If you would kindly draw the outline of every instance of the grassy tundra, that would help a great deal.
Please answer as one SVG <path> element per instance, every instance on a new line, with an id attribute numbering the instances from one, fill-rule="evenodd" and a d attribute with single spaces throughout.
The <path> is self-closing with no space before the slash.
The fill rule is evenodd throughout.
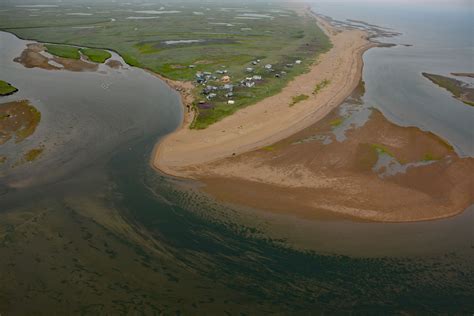
<path id="1" fill-rule="evenodd" d="M 192 125 L 193 128 L 203 128 L 240 109 L 278 92 L 295 76 L 305 72 L 318 54 L 329 49 L 331 42 L 317 26 L 314 19 L 301 9 L 296 13 L 292 8 L 263 4 L 239 4 L 227 5 L 220 3 L 174 3 L 145 5 L 138 4 L 95 4 L 82 5 L 60 4 L 56 7 L 42 8 L 33 12 L 23 7 L 7 7 L 7 11 L 0 11 L 0 28 L 14 33 L 23 38 L 34 39 L 42 42 L 75 45 L 83 47 L 112 49 L 118 52 L 128 64 L 148 69 L 173 80 L 194 81 L 197 72 L 212 73 L 215 80 L 206 84 L 222 88 L 221 75 L 215 72 L 226 70 L 234 87 L 232 94 L 232 104 L 228 104 L 229 97 L 220 88 L 204 108 L 194 107 L 199 113 Z M 53 54 L 70 58 L 77 58 L 80 52 L 76 49 L 64 49 L 63 45 L 48 45 L 48 51 Z M 250 75 L 262 77 L 260 81 L 250 88 L 242 86 L 241 81 Z M 107 57 L 90 50 L 82 50 L 92 61 L 103 62 Z M 197 103 L 205 97 L 201 94 L 203 87 L 198 85 L 193 92 Z M 263 67 L 268 64 L 272 65 L 271 71 Z M 257 59 L 262 61 L 257 65 L 251 63 Z M 251 72 L 246 68 L 254 68 Z"/>

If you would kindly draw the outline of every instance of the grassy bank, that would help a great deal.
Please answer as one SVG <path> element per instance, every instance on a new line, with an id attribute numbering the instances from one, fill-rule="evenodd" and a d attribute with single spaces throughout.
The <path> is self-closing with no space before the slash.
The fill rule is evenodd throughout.
<path id="1" fill-rule="evenodd" d="M 63 45 L 46 44 L 45 46 L 48 53 L 52 54 L 52 55 L 64 58 L 75 59 L 80 59 L 80 57 L 79 48 L 71 46 Z"/>
<path id="2" fill-rule="evenodd" d="M 427 73 L 422 73 L 422 75 L 437 85 L 451 92 L 454 97 L 468 105 L 474 106 L 474 89 L 469 87 L 470 86 L 462 81 L 451 78 L 445 76 Z"/>
<path id="3" fill-rule="evenodd" d="M 6 96 L 14 93 L 18 91 L 19 90 L 7 82 L 0 80 L 0 96 Z"/>
<path id="4" fill-rule="evenodd" d="M 111 53 L 107 51 L 99 49 L 98 49 L 82 48 L 84 49 L 80 49 L 80 51 L 83 55 L 87 56 L 89 60 L 98 63 L 103 63 L 108 59 L 112 57 Z"/>

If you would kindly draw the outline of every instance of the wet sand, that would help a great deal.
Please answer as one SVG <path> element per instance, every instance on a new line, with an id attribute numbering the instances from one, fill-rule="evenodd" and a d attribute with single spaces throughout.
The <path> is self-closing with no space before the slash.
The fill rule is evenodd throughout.
<path id="1" fill-rule="evenodd" d="M 188 170 L 205 184 L 204 190 L 222 201 L 278 213 L 288 214 L 307 219 L 351 219 L 368 221 L 403 222 L 438 219 L 458 214 L 474 203 L 474 158 L 459 158 L 452 148 L 437 136 L 414 127 L 401 127 L 389 122 L 378 110 L 372 110 L 372 114 L 364 126 L 350 130 L 345 141 L 339 142 L 331 134 L 332 124 L 337 118 L 336 111 L 317 124 L 291 137 L 269 147 Z M 382 155 L 391 156 L 402 166 L 413 166 L 391 174 L 386 174 L 386 166 L 377 171 L 373 169 Z M 332 142 L 325 145 L 319 136 L 331 137 Z"/>
<path id="2" fill-rule="evenodd" d="M 321 18 L 317 18 L 318 22 L 327 33 L 333 44 L 333 48 L 321 56 L 308 73 L 299 76 L 291 82 L 278 94 L 239 111 L 203 130 L 190 130 L 188 124 L 183 124 L 182 128 L 166 137 L 156 148 L 152 163 L 154 167 L 168 174 L 185 177 L 193 176 L 187 171 L 191 167 L 229 157 L 250 151 L 273 143 L 304 129 L 322 118 L 345 99 L 357 85 L 361 76 L 362 64 L 362 55 L 366 50 L 376 45 L 367 40 L 367 34 L 359 30 L 340 30 L 333 27 Z M 290 108 L 292 98 L 301 94 L 307 94 L 309 98 Z M 326 80 L 330 81 L 329 85 L 314 95 L 315 86 Z"/>

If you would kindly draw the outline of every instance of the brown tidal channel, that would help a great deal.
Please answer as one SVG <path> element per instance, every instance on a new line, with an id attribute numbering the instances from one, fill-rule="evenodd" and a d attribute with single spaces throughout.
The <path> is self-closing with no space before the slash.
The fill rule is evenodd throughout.
<path id="1" fill-rule="evenodd" d="M 415 127 L 402 127 L 388 121 L 379 110 L 366 108 L 370 113 L 368 118 L 360 127 L 350 126 L 345 133 L 345 139 L 337 141 L 335 131 L 348 118 L 340 116 L 341 110 L 337 109 L 320 122 L 287 139 L 262 149 L 195 168 L 193 174 L 206 185 L 202 189 L 221 201 L 277 213 L 295 216 L 305 219 L 345 219 L 388 222 L 406 222 L 439 219 L 459 214 L 474 203 L 474 158 L 459 158 L 452 147 L 439 137 Z"/>

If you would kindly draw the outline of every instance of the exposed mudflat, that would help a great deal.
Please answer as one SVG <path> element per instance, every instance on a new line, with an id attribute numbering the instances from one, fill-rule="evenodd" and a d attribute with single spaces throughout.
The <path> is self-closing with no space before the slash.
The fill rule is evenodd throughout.
<path id="1" fill-rule="evenodd" d="M 16 142 L 20 142 L 29 136 L 33 134 L 41 119 L 41 114 L 26 100 L 20 100 L 22 101 L 17 101 L 0 104 L 0 146 L 13 138 L 14 138 Z"/>
<path id="2" fill-rule="evenodd" d="M 31 43 L 33 44 L 28 44 L 26 49 L 22 52 L 21 56 L 15 58 L 15 61 L 23 65 L 28 68 L 40 68 L 48 70 L 59 70 L 63 69 L 71 71 L 96 71 L 98 68 L 98 64 L 87 62 L 80 59 L 78 60 L 65 58 L 54 56 L 47 54 L 44 45 L 40 43 Z"/>
<path id="3" fill-rule="evenodd" d="M 223 201 L 281 213 L 290 214 L 309 219 L 335 218 L 348 218 L 364 220 L 398 222 L 428 220 L 452 216 L 462 212 L 474 202 L 474 158 L 459 158 L 451 146 L 435 135 L 413 127 L 402 127 L 388 121 L 379 110 L 370 109 L 369 119 L 360 127 L 349 126 L 342 141 L 334 131 L 345 121 L 335 110 L 322 121 L 291 137 L 265 148 L 188 170 L 206 184 L 204 190 Z"/>

